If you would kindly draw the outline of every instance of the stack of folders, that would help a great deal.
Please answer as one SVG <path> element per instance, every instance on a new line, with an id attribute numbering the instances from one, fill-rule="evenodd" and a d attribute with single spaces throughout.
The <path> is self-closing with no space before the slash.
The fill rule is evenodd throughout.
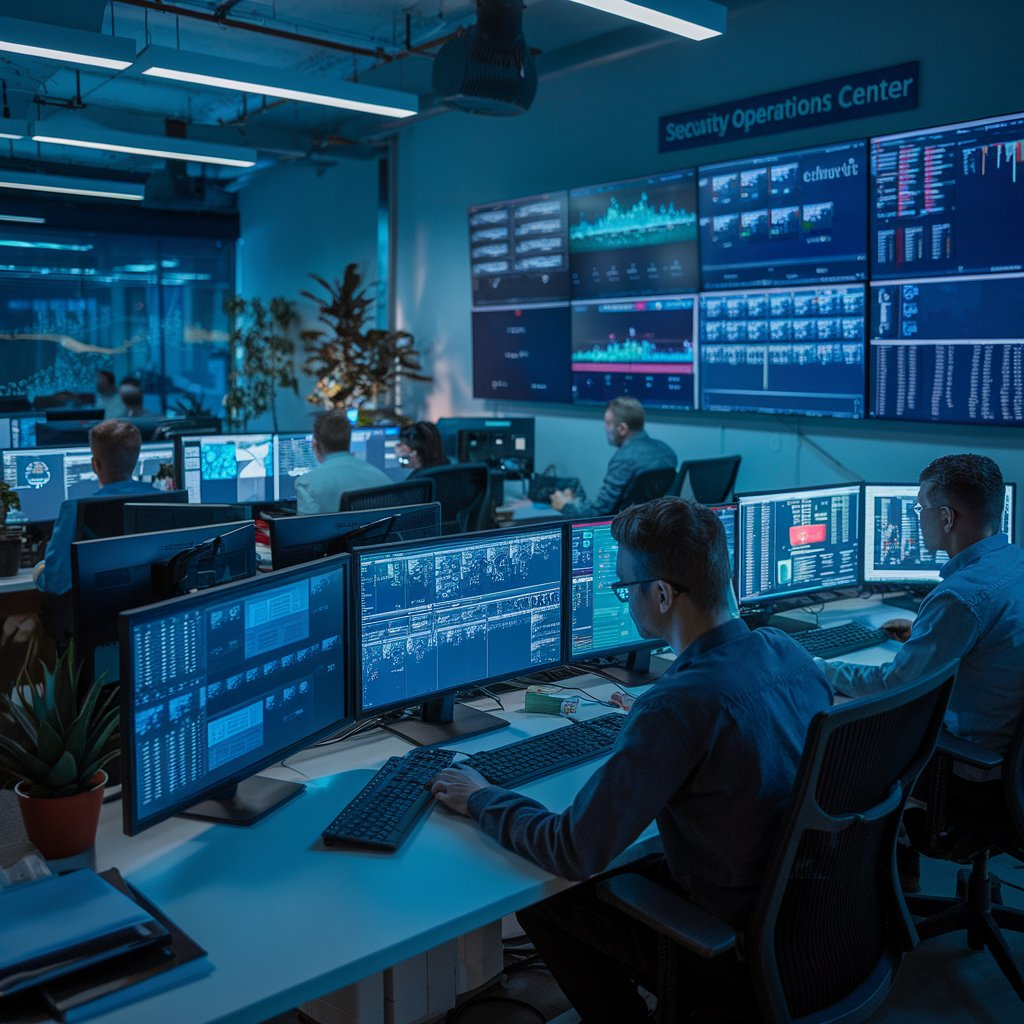
<path id="1" fill-rule="evenodd" d="M 115 872 L 105 872 L 102 877 L 86 869 L 22 884 L 0 891 L 0 1020 L 38 1020 L 52 1017 L 66 1021 L 80 1020 L 166 987 L 158 978 L 172 972 L 166 986 L 186 979 L 175 968 L 203 963 L 204 952 L 134 890 Z"/>

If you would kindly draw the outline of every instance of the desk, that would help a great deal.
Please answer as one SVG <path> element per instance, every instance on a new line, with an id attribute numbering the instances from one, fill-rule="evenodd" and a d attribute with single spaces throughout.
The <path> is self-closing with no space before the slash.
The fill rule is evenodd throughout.
<path id="1" fill-rule="evenodd" d="M 23 613 L 27 614 L 37 611 L 40 606 L 40 592 L 36 589 L 33 577 L 33 568 L 21 568 L 15 576 L 0 578 L 0 619 L 10 614 Z"/>
<path id="2" fill-rule="evenodd" d="M 337 746 L 302 752 L 286 762 L 310 778 L 305 792 L 252 827 L 242 828 L 171 819 L 132 839 L 120 834 L 120 802 L 104 806 L 95 853 L 96 868 L 115 866 L 208 951 L 212 973 L 94 1019 L 105 1024 L 202 1024 L 206 1022 L 260 1022 L 300 1003 L 348 985 L 562 890 L 570 884 L 509 852 L 481 833 L 473 821 L 435 809 L 397 854 L 324 848 L 318 838 L 321 830 L 388 756 L 408 752 L 408 745 L 386 733 L 375 732 Z M 564 725 L 557 717 L 508 711 L 509 729 L 464 741 L 459 748 L 471 752 Z M 522 788 L 557 811 L 566 807 L 593 769 L 593 762 Z M 634 859 L 653 849 L 653 825 L 622 860 Z M 296 771 L 279 766 L 264 773 L 296 781 Z M 588 704 L 580 717 L 604 713 L 604 708 Z M 597 682 L 594 689 L 610 693 L 615 687 Z M 502 696 L 509 707 L 518 694 Z"/>

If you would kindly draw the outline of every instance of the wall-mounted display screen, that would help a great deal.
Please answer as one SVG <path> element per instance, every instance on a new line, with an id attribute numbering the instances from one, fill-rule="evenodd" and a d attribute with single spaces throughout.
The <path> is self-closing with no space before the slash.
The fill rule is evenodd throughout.
<path id="1" fill-rule="evenodd" d="M 553 193 L 471 207 L 468 212 L 473 302 L 474 306 L 529 302 L 567 301 L 569 297 L 569 280 L 567 222 L 567 193 L 561 191 Z"/>
<path id="2" fill-rule="evenodd" d="M 864 141 L 858 141 L 702 166 L 698 175 L 701 271 L 704 290 L 756 285 L 822 283 L 865 280 L 867 276 L 867 149 Z"/>
<path id="3" fill-rule="evenodd" d="M 870 311 L 870 413 L 874 417 L 929 422 L 1021 425 L 1024 417 L 1024 274 L 903 280 L 871 286 Z"/>
<path id="4" fill-rule="evenodd" d="M 574 189 L 569 192 L 569 237 L 572 298 L 582 299 L 665 294 L 698 290 L 697 226 L 695 176 L 692 168 L 633 180 Z"/>
<path id="5" fill-rule="evenodd" d="M 865 289 L 863 285 L 795 289 L 781 289 L 705 294 L 700 297 L 699 366 L 700 408 L 707 410 L 798 414 L 855 418 L 864 416 L 865 364 Z"/>
<path id="6" fill-rule="evenodd" d="M 872 194 L 872 278 L 1024 271 L 1024 113 L 954 125 L 873 138 L 871 142 Z"/>
<path id="7" fill-rule="evenodd" d="M 473 397 L 541 402 L 569 402 L 571 395 L 569 306 L 560 305 L 504 306 L 473 310 L 472 318 L 473 380 Z"/>
<path id="8" fill-rule="evenodd" d="M 690 409 L 694 406 L 694 295 L 640 300 L 623 299 L 572 304 L 572 396 L 574 401 L 605 404 L 619 395 L 632 395 L 650 407 Z"/>

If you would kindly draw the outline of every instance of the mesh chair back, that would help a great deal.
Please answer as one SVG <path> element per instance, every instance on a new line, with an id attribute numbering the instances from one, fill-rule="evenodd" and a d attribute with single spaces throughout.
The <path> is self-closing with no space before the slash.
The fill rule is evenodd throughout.
<path id="1" fill-rule="evenodd" d="M 732 496 L 741 460 L 740 454 L 712 458 L 682 461 L 669 493 L 675 496 L 691 497 L 701 504 L 715 504 L 728 501 Z"/>
<path id="2" fill-rule="evenodd" d="M 460 463 L 424 468 L 416 472 L 416 480 L 426 478 L 433 482 L 435 490 L 435 500 L 441 503 L 442 517 L 442 534 L 447 535 L 474 531 L 491 528 L 495 525 L 490 500 L 490 469 L 485 463 Z"/>
<path id="3" fill-rule="evenodd" d="M 1019 858 L 1024 850 L 1024 714 L 1017 723 L 1013 739 L 1005 757 L 1002 772 L 1004 799 L 1016 832 L 1017 849 L 1016 854 Z"/>
<path id="4" fill-rule="evenodd" d="M 430 479 L 417 478 L 390 485 L 349 491 L 341 494 L 338 510 L 344 512 L 389 508 L 399 506 L 422 504 L 434 501 L 434 484 Z"/>
<path id="5" fill-rule="evenodd" d="M 748 931 L 748 953 L 756 989 L 767 1019 L 786 1023 L 830 1008 L 829 1021 L 862 1020 L 885 996 L 904 951 L 914 944 L 915 934 L 896 879 L 893 854 L 902 812 L 915 780 L 932 754 L 951 689 L 955 667 L 951 665 L 908 687 L 836 706 L 817 715 L 811 724 L 792 799 Z"/>
<path id="6" fill-rule="evenodd" d="M 613 511 L 618 512 L 633 505 L 642 503 L 668 495 L 676 475 L 674 469 L 652 469 L 640 473 L 636 475 L 624 492 L 617 506 Z"/>

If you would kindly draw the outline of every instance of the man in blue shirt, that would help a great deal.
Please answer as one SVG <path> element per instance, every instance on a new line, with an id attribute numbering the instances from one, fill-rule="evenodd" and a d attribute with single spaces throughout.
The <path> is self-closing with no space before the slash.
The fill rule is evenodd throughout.
<path id="1" fill-rule="evenodd" d="M 780 818 L 789 796 L 812 716 L 832 703 L 828 683 L 809 657 L 783 633 L 769 628 L 753 632 L 729 611 L 730 567 L 723 526 L 708 508 L 677 498 L 664 498 L 621 512 L 611 527 L 618 546 L 616 593 L 627 601 L 641 637 L 665 639 L 679 655 L 669 672 L 638 698 L 606 763 L 596 770 L 567 810 L 557 815 L 535 801 L 487 783 L 477 772 L 456 766 L 441 773 L 431 787 L 436 799 L 449 809 L 473 817 L 488 835 L 552 872 L 579 881 L 603 870 L 655 820 L 665 854 L 629 867 L 658 879 L 714 914 L 741 928 L 749 913 Z M 587 1024 L 628 1024 L 648 1016 L 633 982 L 649 981 L 656 950 L 655 934 L 595 898 L 593 879 L 520 913 L 520 921 L 560 985 Z"/>
<path id="2" fill-rule="evenodd" d="M 550 498 L 552 509 L 570 516 L 599 516 L 610 515 L 620 510 L 624 496 L 637 475 L 647 470 L 676 468 L 676 455 L 668 445 L 649 436 L 644 429 L 645 417 L 643 406 L 636 398 L 623 396 L 610 401 L 604 413 L 604 427 L 608 444 L 617 449 L 609 462 L 605 478 L 597 495 L 590 501 L 577 500 L 572 490 L 555 490 Z"/>
<path id="3" fill-rule="evenodd" d="M 113 419 L 103 421 L 92 428 L 89 434 L 93 468 L 100 486 L 95 493 L 96 497 L 151 493 L 156 489 L 150 484 L 132 479 L 132 474 L 138 462 L 141 445 L 141 435 L 134 425 L 124 420 Z M 71 545 L 74 540 L 78 503 L 76 499 L 68 499 L 62 503 L 43 561 L 35 567 L 36 588 L 53 595 L 65 594 L 71 587 Z"/>
<path id="4" fill-rule="evenodd" d="M 313 428 L 313 449 L 319 465 L 295 480 L 298 514 L 336 513 L 342 492 L 390 485 L 392 481 L 382 470 L 355 456 L 349 452 L 352 428 L 343 410 L 332 410 L 317 416 Z"/>

